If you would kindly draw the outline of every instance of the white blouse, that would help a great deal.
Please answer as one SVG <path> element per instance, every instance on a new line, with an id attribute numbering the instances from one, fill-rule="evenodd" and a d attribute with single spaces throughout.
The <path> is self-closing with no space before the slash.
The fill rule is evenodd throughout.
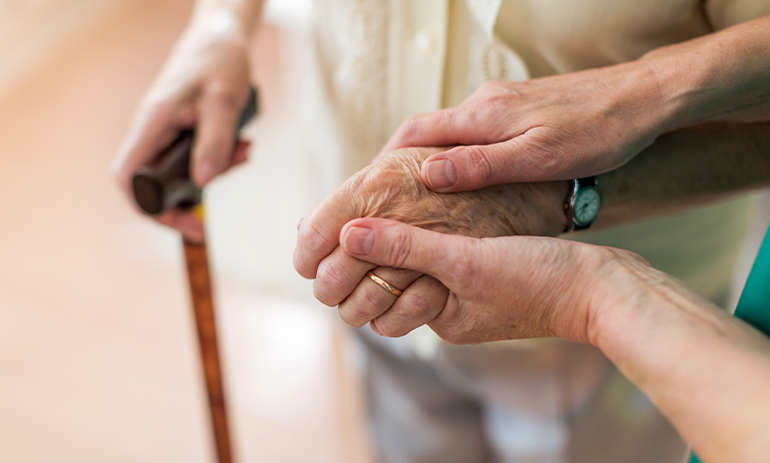
<path id="1" fill-rule="evenodd" d="M 324 91 L 328 92 L 329 115 L 335 122 L 337 148 L 346 177 L 366 166 L 407 116 L 458 104 L 486 80 L 521 80 L 631 61 L 656 48 L 696 37 L 770 13 L 770 0 L 323 0 L 316 0 L 315 43 Z M 744 198 L 638 224 L 578 236 L 581 241 L 620 247 L 640 253 L 656 267 L 679 278 L 696 291 L 711 299 L 727 293 L 748 222 L 749 202 Z"/>

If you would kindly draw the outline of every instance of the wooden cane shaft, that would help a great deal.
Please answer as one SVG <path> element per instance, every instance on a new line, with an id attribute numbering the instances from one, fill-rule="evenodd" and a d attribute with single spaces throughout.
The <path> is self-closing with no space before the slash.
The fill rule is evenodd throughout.
<path id="1" fill-rule="evenodd" d="M 232 463 L 232 455 L 226 413 L 220 357 L 218 348 L 216 326 L 206 245 L 193 243 L 184 240 L 184 247 L 190 290 L 192 298 L 208 396 L 217 454 L 219 463 Z"/>

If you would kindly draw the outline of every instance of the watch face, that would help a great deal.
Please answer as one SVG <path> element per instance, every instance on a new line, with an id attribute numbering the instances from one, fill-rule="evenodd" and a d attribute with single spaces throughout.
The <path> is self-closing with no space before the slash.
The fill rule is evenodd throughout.
<path id="1" fill-rule="evenodd" d="M 595 187 L 590 186 L 580 189 L 574 203 L 574 220 L 580 225 L 588 225 L 592 223 L 598 214 L 601 205 L 601 201 L 599 193 Z"/>

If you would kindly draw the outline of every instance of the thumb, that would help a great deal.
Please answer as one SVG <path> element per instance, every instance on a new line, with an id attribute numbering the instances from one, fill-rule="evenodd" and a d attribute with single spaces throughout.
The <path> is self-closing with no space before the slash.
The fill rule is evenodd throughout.
<path id="1" fill-rule="evenodd" d="M 449 286 L 454 281 L 461 266 L 464 274 L 471 263 L 467 256 L 480 256 L 473 249 L 476 239 L 433 232 L 391 220 L 375 218 L 364 218 L 350 221 L 342 229 L 340 235 L 340 244 L 346 253 L 356 258 L 382 266 L 414 270 L 433 276 Z"/>
<path id="2" fill-rule="evenodd" d="M 568 171 L 571 166 L 566 163 L 561 163 L 545 149 L 537 148 L 537 143 L 532 143 L 532 138 L 538 135 L 529 132 L 504 142 L 482 145 L 460 146 L 427 158 L 421 168 L 421 178 L 426 187 L 437 192 L 445 193 L 476 190 L 487 186 L 523 182 L 534 182 L 556 180 L 564 178 L 574 178 Z"/>

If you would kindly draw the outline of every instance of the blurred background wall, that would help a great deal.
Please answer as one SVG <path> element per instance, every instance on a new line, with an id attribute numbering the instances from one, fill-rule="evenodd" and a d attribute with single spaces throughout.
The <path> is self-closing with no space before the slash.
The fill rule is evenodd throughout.
<path id="1" fill-rule="evenodd" d="M 0 385 L 0 461 L 21 463 L 214 461 L 193 323 L 189 308 L 178 236 L 133 213 L 108 172 L 111 159 L 127 128 L 136 103 L 153 78 L 191 13 L 192 0 L 0 0 Z M 314 303 L 309 283 L 295 275 L 290 263 L 298 218 L 311 210 L 321 188 L 312 164 L 295 144 L 289 123 L 297 110 L 283 90 L 293 69 L 281 57 L 303 32 L 294 26 L 303 13 L 303 1 L 274 1 L 267 15 L 271 22 L 258 33 L 254 46 L 255 75 L 262 95 L 262 116 L 247 132 L 256 144 L 250 164 L 213 185 L 209 194 L 210 235 L 231 418 L 239 462 L 365 462 L 370 460 L 354 354 L 334 311 Z"/>

